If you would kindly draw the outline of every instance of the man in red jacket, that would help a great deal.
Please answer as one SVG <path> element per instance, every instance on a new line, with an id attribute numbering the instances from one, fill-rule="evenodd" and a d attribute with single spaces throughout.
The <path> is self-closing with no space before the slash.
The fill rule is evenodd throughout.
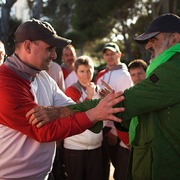
<path id="1" fill-rule="evenodd" d="M 51 61 L 56 58 L 55 47 L 62 48 L 71 42 L 70 40 L 58 36 L 53 28 L 49 23 L 33 19 L 21 24 L 15 32 L 15 51 L 0 68 L 0 93 L 1 97 L 0 104 L 0 171 L 0 179 L 16 179 L 21 180 L 25 179 L 32 180 L 36 179 L 41 180 L 47 179 L 48 175 L 51 170 L 55 152 L 55 141 L 64 139 L 66 137 L 80 133 L 89 128 L 96 122 L 100 121 L 106 118 L 117 121 L 120 120 L 111 114 L 124 110 L 120 108 L 113 108 L 111 107 L 124 98 L 118 98 L 121 93 L 118 94 L 112 93 L 106 98 L 102 100 L 98 106 L 85 112 L 79 112 L 73 115 L 64 118 L 64 112 L 57 107 L 54 111 L 54 121 L 48 123 L 42 127 L 38 128 L 29 122 L 26 116 L 27 112 L 38 105 L 49 106 L 49 110 L 53 106 L 66 106 L 74 103 L 71 99 L 66 96 L 59 88 L 52 78 L 43 70 L 48 70 Z M 46 116 L 41 119 L 46 121 Z"/>

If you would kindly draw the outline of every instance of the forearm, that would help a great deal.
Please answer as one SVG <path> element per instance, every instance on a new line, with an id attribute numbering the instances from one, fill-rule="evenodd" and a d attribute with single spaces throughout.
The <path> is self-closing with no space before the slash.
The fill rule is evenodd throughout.
<path id="1" fill-rule="evenodd" d="M 100 99 L 96 100 L 87 100 L 82 103 L 80 103 L 68 106 L 68 108 L 74 111 L 74 112 L 81 111 L 85 112 L 86 110 L 86 114 L 90 121 L 95 123 L 95 124 L 91 127 L 88 129 L 95 133 L 99 133 L 101 130 L 103 126 L 103 122 L 98 122 L 96 124 L 95 121 L 94 117 L 96 117 L 93 114 L 94 112 L 92 108 L 93 108 L 99 103 Z"/>
<path id="2" fill-rule="evenodd" d="M 96 100 L 88 100 L 81 103 L 75 104 L 70 105 L 65 107 L 52 107 L 52 110 L 51 109 L 51 107 L 49 107 L 51 111 L 52 112 L 53 109 L 54 113 L 53 111 L 54 115 L 54 119 L 59 118 L 64 118 L 68 116 L 72 115 L 76 112 L 84 112 L 89 110 L 93 108 L 99 103 L 100 99 Z M 93 117 L 87 112 L 88 116 L 90 119 L 90 120 L 94 121 Z"/>
<path id="3" fill-rule="evenodd" d="M 92 108 L 96 107 L 96 106 L 100 101 L 102 99 L 95 99 L 93 100 L 88 100 L 81 103 L 71 105 L 67 106 L 69 109 L 75 112 L 79 111 L 83 112 L 87 111 Z"/>
<path id="4" fill-rule="evenodd" d="M 88 118 L 85 113 L 81 112 L 79 112 L 71 116 L 70 116 L 63 118 L 58 118 L 54 121 L 52 121 L 46 124 L 40 128 L 36 128 L 35 126 L 32 126 L 31 131 L 27 131 L 26 129 L 23 129 L 24 133 L 32 133 L 27 136 L 30 136 L 40 142 L 41 142 L 60 141 L 70 136 L 81 133 L 87 129 L 88 128 L 92 126 L 92 123 Z"/>
<path id="5" fill-rule="evenodd" d="M 118 107 L 114 108 L 113 106 L 119 102 L 124 100 L 124 97 L 122 96 L 122 92 L 118 92 L 118 93 L 111 92 L 108 96 L 103 99 L 92 100 L 88 100 L 84 102 L 74 105 L 70 105 L 66 107 L 46 107 L 40 106 L 33 109 L 29 111 L 26 115 L 27 119 L 28 119 L 30 124 L 35 125 L 39 128 L 51 121 L 57 120 L 59 118 L 66 118 L 64 117 L 75 115 L 74 113 L 79 111 L 84 112 L 89 120 L 92 124 L 96 124 L 93 126 L 98 126 L 98 130 L 94 130 L 97 132 L 101 131 L 102 125 L 102 121 L 106 119 L 108 120 L 112 120 L 117 122 L 121 122 L 121 119 L 120 119 L 113 115 L 119 112 L 123 112 L 125 108 L 120 108 Z"/>
<path id="6" fill-rule="evenodd" d="M 67 106 L 65 107 L 53 107 L 55 115 L 55 119 L 58 118 L 64 118 L 72 115 L 76 112 Z"/>

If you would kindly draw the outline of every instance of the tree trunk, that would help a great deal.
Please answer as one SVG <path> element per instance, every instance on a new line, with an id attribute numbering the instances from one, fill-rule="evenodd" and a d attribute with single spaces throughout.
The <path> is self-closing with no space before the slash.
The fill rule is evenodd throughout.
<path id="1" fill-rule="evenodd" d="M 42 9 L 43 5 L 43 1 L 41 0 L 35 0 L 34 4 L 33 2 L 32 13 L 32 18 L 34 18 L 39 19 L 40 17 L 40 16 Z"/>
<path id="2" fill-rule="evenodd" d="M 9 22 L 10 12 L 11 8 L 13 5 L 17 0 L 6 0 L 6 3 L 2 5 L 1 17 L 0 26 L 0 38 L 3 42 L 6 46 L 6 44 L 8 41 L 8 36 L 9 26 Z"/>

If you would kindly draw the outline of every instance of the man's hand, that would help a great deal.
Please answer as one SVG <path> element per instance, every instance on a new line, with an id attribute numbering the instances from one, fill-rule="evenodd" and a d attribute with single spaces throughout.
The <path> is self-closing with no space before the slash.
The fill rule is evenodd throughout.
<path id="1" fill-rule="evenodd" d="M 56 119 L 59 118 L 64 118 L 70 115 L 74 114 L 74 112 L 68 108 L 66 107 L 54 107 L 48 106 L 50 107 L 41 106 L 37 106 L 37 107 L 30 110 L 26 115 L 27 119 L 28 119 L 30 124 L 35 125 L 39 128 L 51 121 Z"/>
<path id="2" fill-rule="evenodd" d="M 116 93 L 113 92 L 115 91 L 111 91 L 104 99 L 102 99 L 96 107 L 86 111 L 86 114 L 90 120 L 94 123 L 105 120 L 112 120 L 117 122 L 121 122 L 121 119 L 120 119 L 113 115 L 113 114 L 124 111 L 124 108 L 113 108 L 114 105 L 124 100 L 124 97 L 120 95 L 124 94 L 122 92 Z M 64 118 L 71 115 L 75 113 L 72 109 L 71 111 L 68 107 L 53 107 L 37 106 L 37 107 L 30 110 L 26 115 L 27 119 L 28 119 L 30 124 L 35 125 L 39 128 L 51 121 L 56 119 L 59 118 Z"/>
<path id="3" fill-rule="evenodd" d="M 112 120 L 117 122 L 121 122 L 121 119 L 120 119 L 114 115 L 112 115 L 119 112 L 123 112 L 125 109 L 121 107 L 117 108 L 113 108 L 113 106 L 120 102 L 124 100 L 124 96 L 122 96 L 123 92 L 120 92 L 116 93 L 113 91 L 112 91 L 103 99 L 102 99 L 96 107 L 91 109 L 87 111 L 86 110 L 86 114 L 91 121 L 95 123 L 96 122 L 106 120 Z"/>
<path id="4" fill-rule="evenodd" d="M 99 92 L 100 97 L 104 98 L 105 97 L 111 92 L 113 91 L 113 88 L 107 83 L 103 80 L 101 80 L 102 84 L 105 88 L 101 89 Z"/>

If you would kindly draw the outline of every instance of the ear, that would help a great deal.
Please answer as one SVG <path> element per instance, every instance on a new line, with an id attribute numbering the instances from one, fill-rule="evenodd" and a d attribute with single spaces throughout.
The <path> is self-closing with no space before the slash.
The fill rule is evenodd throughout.
<path id="1" fill-rule="evenodd" d="M 171 40 L 173 45 L 180 42 L 180 34 L 176 32 L 177 33 L 173 33 L 172 38 Z"/>
<path id="2" fill-rule="evenodd" d="M 26 52 L 30 54 L 31 53 L 31 49 L 32 43 L 30 40 L 26 40 L 25 42 L 24 40 L 24 48 Z"/>
<path id="3" fill-rule="evenodd" d="M 121 58 L 122 54 L 121 52 L 118 52 L 118 57 Z"/>

